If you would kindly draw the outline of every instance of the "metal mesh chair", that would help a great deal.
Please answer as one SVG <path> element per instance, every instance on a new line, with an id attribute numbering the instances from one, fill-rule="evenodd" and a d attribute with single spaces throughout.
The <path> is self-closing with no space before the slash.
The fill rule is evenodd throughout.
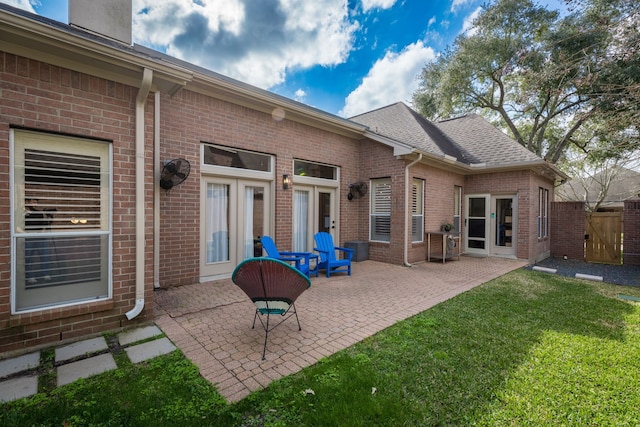
<path id="1" fill-rule="evenodd" d="M 259 319 L 265 332 L 265 336 L 262 359 L 265 359 L 267 341 L 269 332 L 274 329 L 290 317 L 295 315 L 299 330 L 301 328 L 294 302 L 304 291 L 310 287 L 311 283 L 308 277 L 297 269 L 282 261 L 265 257 L 246 259 L 236 267 L 232 275 L 232 281 L 246 293 L 256 307 L 252 328 L 255 328 L 256 319 Z M 271 315 L 278 315 L 282 317 L 275 325 L 271 324 Z"/>

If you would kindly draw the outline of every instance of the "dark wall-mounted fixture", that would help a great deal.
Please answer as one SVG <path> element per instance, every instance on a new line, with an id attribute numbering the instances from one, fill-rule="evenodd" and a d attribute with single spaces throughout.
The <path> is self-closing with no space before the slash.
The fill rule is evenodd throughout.
<path id="1" fill-rule="evenodd" d="M 282 188 L 285 190 L 289 189 L 291 184 L 291 179 L 289 175 L 288 174 L 284 174 L 282 180 Z"/>
<path id="2" fill-rule="evenodd" d="M 346 198 L 350 201 L 362 197 L 367 194 L 367 190 L 368 188 L 367 183 L 363 181 L 360 181 L 355 183 L 349 184 L 349 191 Z"/>

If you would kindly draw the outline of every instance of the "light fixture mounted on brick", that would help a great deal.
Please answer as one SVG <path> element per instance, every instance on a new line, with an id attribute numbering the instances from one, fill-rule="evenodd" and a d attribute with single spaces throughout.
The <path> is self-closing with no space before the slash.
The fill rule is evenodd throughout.
<path id="1" fill-rule="evenodd" d="M 289 175 L 288 174 L 284 174 L 283 176 L 282 185 L 283 189 L 286 190 L 290 188 L 291 183 L 291 179 Z"/>

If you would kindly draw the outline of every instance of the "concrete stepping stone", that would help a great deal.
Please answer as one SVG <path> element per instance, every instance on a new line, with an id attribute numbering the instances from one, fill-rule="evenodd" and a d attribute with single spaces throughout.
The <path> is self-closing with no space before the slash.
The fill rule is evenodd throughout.
<path id="1" fill-rule="evenodd" d="M 20 356 L 0 361 L 0 378 L 14 374 L 23 371 L 34 368 L 39 366 L 40 362 L 40 352 L 35 352 Z"/>
<path id="2" fill-rule="evenodd" d="M 60 386 L 71 383 L 81 378 L 85 378 L 105 372 L 116 369 L 117 367 L 116 363 L 111 353 L 107 353 L 74 362 L 57 367 L 57 385 Z"/>
<path id="3" fill-rule="evenodd" d="M 97 352 L 108 349 L 108 345 L 104 337 L 100 336 L 95 338 L 81 341 L 62 347 L 55 349 L 55 361 L 59 362 L 71 359 L 80 356 Z"/>
<path id="4" fill-rule="evenodd" d="M 37 393 L 38 389 L 38 377 L 34 374 L 29 376 L 20 377 L 2 381 L 0 381 L 0 402 L 8 402 L 22 398 L 31 396 Z"/>
<path id="5" fill-rule="evenodd" d="M 137 363 L 162 355 L 167 354 L 177 349 L 168 338 L 164 337 L 164 338 L 151 341 L 129 347 L 124 349 L 132 363 Z"/>
<path id="6" fill-rule="evenodd" d="M 155 336 L 162 335 L 163 332 L 156 326 L 151 326 L 140 328 L 118 334 L 118 340 L 121 345 L 127 345 L 136 342 L 151 338 Z"/>

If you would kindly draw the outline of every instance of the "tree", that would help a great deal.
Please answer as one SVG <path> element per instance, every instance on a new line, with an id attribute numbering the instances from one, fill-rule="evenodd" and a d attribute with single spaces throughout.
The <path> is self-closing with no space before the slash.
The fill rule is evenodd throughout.
<path id="1" fill-rule="evenodd" d="M 481 12 L 472 29 L 458 38 L 436 61 L 426 65 L 422 73 L 422 85 L 414 95 L 414 105 L 421 114 L 431 119 L 444 118 L 474 110 L 509 132 L 517 142 L 554 164 L 560 162 L 568 150 L 603 156 L 619 155 L 637 145 L 638 81 L 638 29 L 631 24 L 637 21 L 638 12 L 632 6 L 633 0 L 577 0 L 574 13 L 562 18 L 556 11 L 550 11 L 527 0 L 499 0 Z"/>

